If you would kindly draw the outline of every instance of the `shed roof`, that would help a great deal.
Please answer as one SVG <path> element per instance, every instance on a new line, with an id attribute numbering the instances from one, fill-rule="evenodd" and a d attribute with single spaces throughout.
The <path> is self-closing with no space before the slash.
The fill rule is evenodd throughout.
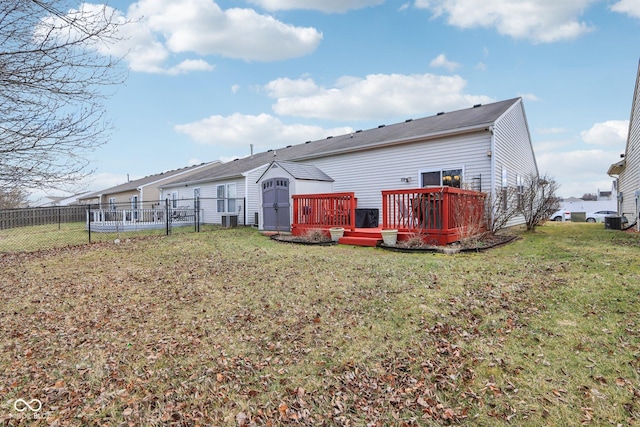
<path id="1" fill-rule="evenodd" d="M 307 180 L 318 181 L 333 182 L 334 180 L 324 172 L 316 166 L 302 163 L 278 160 L 279 161 L 273 161 L 271 164 L 258 180 L 258 181 L 271 169 L 277 166 L 281 168 L 296 180 Z"/>
<path id="2" fill-rule="evenodd" d="M 520 97 L 484 105 L 477 105 L 471 108 L 464 109 L 389 125 L 381 125 L 375 128 L 327 138 L 260 153 L 225 163 L 212 170 L 193 174 L 186 178 L 161 187 L 168 188 L 179 185 L 221 180 L 241 177 L 245 173 L 276 160 L 299 161 L 349 152 L 366 150 L 389 145 L 401 144 L 422 139 L 428 139 L 482 129 L 493 124 L 514 105 L 521 102 Z"/>

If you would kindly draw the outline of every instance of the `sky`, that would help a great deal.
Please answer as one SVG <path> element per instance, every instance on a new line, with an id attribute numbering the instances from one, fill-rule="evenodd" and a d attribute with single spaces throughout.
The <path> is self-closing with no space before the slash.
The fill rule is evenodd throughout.
<path id="1" fill-rule="evenodd" d="M 98 190 L 164 171 L 216 160 L 226 161 L 249 155 L 252 143 L 256 152 L 407 120 L 522 96 L 539 171 L 560 183 L 559 196 L 567 197 L 611 189 L 613 179 L 605 172 L 624 153 L 640 51 L 640 0 L 248 0 L 111 0 L 108 4 L 122 21 L 131 21 L 122 28 L 122 40 L 103 52 L 124 56 L 129 77 L 106 102 L 107 114 L 114 127 L 108 142 L 92 153 L 94 173 L 83 189 Z"/>

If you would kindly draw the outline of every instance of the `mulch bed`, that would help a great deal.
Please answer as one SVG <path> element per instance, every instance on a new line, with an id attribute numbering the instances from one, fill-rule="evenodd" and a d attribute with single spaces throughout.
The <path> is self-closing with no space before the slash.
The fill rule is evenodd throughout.
<path id="1" fill-rule="evenodd" d="M 446 246 L 426 245 L 418 247 L 406 247 L 402 245 L 402 242 L 394 246 L 387 246 L 381 243 L 378 247 L 388 250 L 400 252 L 419 253 L 423 252 L 430 253 L 436 253 L 453 254 L 467 252 L 481 252 L 501 246 L 512 242 L 518 238 L 517 236 L 509 235 L 500 235 L 488 234 L 483 236 L 472 245 L 463 245 L 456 243 Z"/>
<path id="2" fill-rule="evenodd" d="M 325 240 L 310 240 L 303 236 L 296 236 L 288 234 L 274 234 L 270 236 L 271 239 L 279 242 L 288 243 L 307 245 L 323 246 L 327 246 L 336 245 L 337 243 L 328 238 Z"/>
<path id="3" fill-rule="evenodd" d="M 463 252 L 479 252 L 484 251 L 510 243 L 515 240 L 518 236 L 508 235 L 500 235 L 488 234 L 475 241 L 476 244 L 471 246 L 465 246 L 458 244 L 454 244 L 446 246 L 442 246 L 426 245 L 418 247 L 408 247 L 402 246 L 402 242 L 394 246 L 387 246 L 381 243 L 377 246 L 382 249 L 400 252 L 417 253 L 442 253 L 451 254 Z M 303 236 L 295 236 L 288 234 L 274 234 L 269 237 L 275 241 L 294 244 L 328 246 L 336 245 L 337 243 L 329 239 L 318 241 L 312 241 Z"/>

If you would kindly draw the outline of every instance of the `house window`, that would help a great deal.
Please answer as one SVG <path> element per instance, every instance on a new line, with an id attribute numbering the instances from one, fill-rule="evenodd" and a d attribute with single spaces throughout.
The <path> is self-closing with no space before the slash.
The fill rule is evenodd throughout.
<path id="1" fill-rule="evenodd" d="M 508 174 L 507 170 L 503 165 L 502 170 L 502 180 L 501 185 L 502 183 L 501 196 L 502 200 L 501 201 L 501 207 L 503 211 L 506 211 L 508 207 Z"/>
<path id="2" fill-rule="evenodd" d="M 193 192 L 194 204 L 194 209 L 199 209 L 200 189 L 201 188 L 194 188 Z"/>
<path id="3" fill-rule="evenodd" d="M 217 188 L 217 212 L 225 212 L 225 185 L 218 185 Z"/>
<path id="4" fill-rule="evenodd" d="M 172 199 L 172 208 L 177 208 L 177 192 L 173 192 L 171 195 Z"/>
<path id="5" fill-rule="evenodd" d="M 524 190 L 524 180 L 522 176 L 517 174 L 516 178 L 517 192 L 517 200 L 518 208 L 521 209 L 523 208 Z"/>
<path id="6" fill-rule="evenodd" d="M 232 213 L 236 211 L 236 185 L 237 184 L 233 183 L 231 184 L 227 184 L 227 198 L 228 198 L 227 202 L 228 212 Z"/>
<path id="7" fill-rule="evenodd" d="M 133 212 L 133 219 L 136 220 L 138 219 L 138 210 L 137 212 L 138 206 L 138 196 L 132 196 L 131 201 L 130 199 L 131 205 L 131 209 Z"/>
<path id="8" fill-rule="evenodd" d="M 236 208 L 236 183 L 231 183 L 229 184 L 222 184 L 217 186 L 217 212 L 222 213 L 227 212 L 231 213 L 235 212 Z"/>
<path id="9" fill-rule="evenodd" d="M 109 205 L 109 210 L 114 211 L 116 210 L 116 200 L 113 196 L 111 199 L 110 197 L 108 201 Z"/>
<path id="10" fill-rule="evenodd" d="M 463 173 L 462 168 L 458 168 L 454 169 L 445 169 L 433 171 L 421 172 L 422 187 L 435 186 L 448 186 L 456 188 L 461 188 Z"/>

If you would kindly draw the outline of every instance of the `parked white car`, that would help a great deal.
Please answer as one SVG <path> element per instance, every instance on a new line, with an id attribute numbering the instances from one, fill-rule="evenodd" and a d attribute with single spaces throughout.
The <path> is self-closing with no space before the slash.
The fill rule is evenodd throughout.
<path id="1" fill-rule="evenodd" d="M 571 212 L 563 209 L 560 210 L 551 215 L 550 219 L 553 221 L 570 221 L 571 219 Z"/>
<path id="2" fill-rule="evenodd" d="M 595 223 L 595 222 L 599 223 L 604 222 L 604 218 L 610 216 L 618 216 L 617 212 L 616 211 L 606 210 L 602 210 L 593 212 L 586 214 L 586 222 Z"/>

